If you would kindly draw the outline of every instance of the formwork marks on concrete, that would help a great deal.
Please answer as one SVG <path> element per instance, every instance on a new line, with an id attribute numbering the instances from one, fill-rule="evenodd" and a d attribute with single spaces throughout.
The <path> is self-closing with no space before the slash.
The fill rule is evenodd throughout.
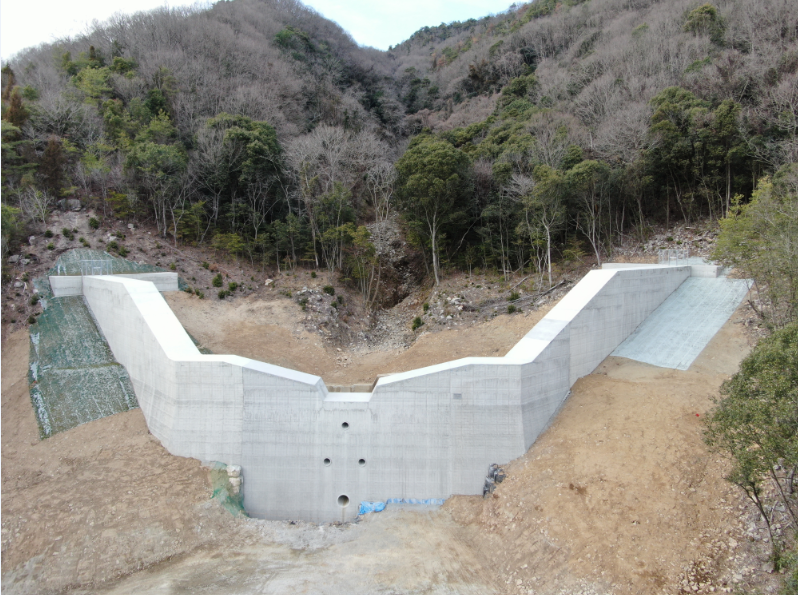
<path id="1" fill-rule="evenodd" d="M 737 308 L 749 290 L 749 281 L 724 278 L 693 278 L 688 279 L 649 316 L 612 354 L 661 367 L 686 370 Z"/>

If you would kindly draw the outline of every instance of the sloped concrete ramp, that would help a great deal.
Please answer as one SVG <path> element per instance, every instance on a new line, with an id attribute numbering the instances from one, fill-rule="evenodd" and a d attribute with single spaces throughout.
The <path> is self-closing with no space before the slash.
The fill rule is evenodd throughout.
<path id="1" fill-rule="evenodd" d="M 690 277 L 662 303 L 612 354 L 661 367 L 687 370 L 696 358 L 737 308 L 749 290 L 749 281 L 724 278 L 708 278 Z"/>

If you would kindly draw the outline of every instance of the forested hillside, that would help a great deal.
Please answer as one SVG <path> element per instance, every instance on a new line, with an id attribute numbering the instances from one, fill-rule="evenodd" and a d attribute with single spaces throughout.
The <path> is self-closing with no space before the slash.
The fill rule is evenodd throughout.
<path id="1" fill-rule="evenodd" d="M 78 198 L 105 217 L 153 222 L 172 242 L 205 243 L 268 268 L 325 267 L 360 285 L 371 303 L 385 260 L 373 234 L 386 219 L 398 217 L 409 240 L 423 253 L 434 281 L 449 267 L 533 272 L 539 284 L 551 284 L 552 261 L 588 253 L 601 262 L 625 233 L 644 237 L 651 223 L 722 217 L 749 199 L 759 179 L 798 160 L 798 6 L 789 0 L 720 0 L 709 5 L 685 0 L 538 0 L 483 19 L 424 28 L 388 52 L 359 47 L 341 28 L 294 0 L 232 0 L 205 9 L 164 9 L 111 19 L 83 37 L 30 49 L 3 67 L 3 255 L 16 250 L 26 225 L 45 225 L 47 212 L 61 199 Z"/>

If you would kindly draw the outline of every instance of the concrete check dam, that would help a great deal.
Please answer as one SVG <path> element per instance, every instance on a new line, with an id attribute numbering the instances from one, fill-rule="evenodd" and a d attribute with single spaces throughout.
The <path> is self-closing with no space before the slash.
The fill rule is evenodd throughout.
<path id="1" fill-rule="evenodd" d="M 542 320 L 503 357 L 472 357 L 379 378 L 371 392 L 330 392 L 320 377 L 233 355 L 201 355 L 159 292 L 177 289 L 177 274 L 50 276 L 54 296 L 83 295 L 116 360 L 125 367 L 150 430 L 171 454 L 241 466 L 244 478 L 243 491 L 245 510 L 254 517 L 316 521 L 347 521 L 356 517 L 360 501 L 444 499 L 454 494 L 481 494 L 489 465 L 507 462 L 525 453 L 551 421 L 577 379 L 590 373 L 620 346 L 619 354 L 658 365 L 683 368 L 695 358 L 748 292 L 747 283 L 718 277 L 720 267 L 705 265 L 609 265 L 589 273 Z M 687 335 L 684 348 L 659 349 Z M 690 311 L 697 295 L 704 311 Z"/>

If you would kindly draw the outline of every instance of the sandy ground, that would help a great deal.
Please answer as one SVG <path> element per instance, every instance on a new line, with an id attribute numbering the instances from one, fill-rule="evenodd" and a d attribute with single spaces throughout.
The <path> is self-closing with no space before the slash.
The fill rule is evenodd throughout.
<path id="1" fill-rule="evenodd" d="M 687 372 L 667 370 L 619 358 L 608 358 L 595 373 L 578 381 L 558 418 L 526 455 L 507 465 L 508 477 L 491 498 L 454 496 L 439 510 L 389 510 L 345 526 L 234 519 L 211 501 L 207 472 L 194 460 L 172 457 L 148 434 L 140 410 L 101 419 L 39 443 L 25 379 L 28 356 L 27 331 L 8 334 L 2 348 L 2 564 L 4 593 L 349 593 L 565 593 L 606 594 L 730 592 L 733 585 L 754 584 L 770 589 L 772 578 L 760 570 L 768 547 L 739 495 L 722 479 L 723 463 L 706 451 L 701 440 L 701 421 L 719 387 L 750 349 L 737 312 Z M 425 335 L 408 351 L 375 351 L 363 356 L 339 351 L 303 330 L 293 303 L 242 299 L 231 302 L 199 301 L 176 293 L 168 299 L 190 332 L 215 353 L 236 353 L 318 374 L 330 382 L 368 382 L 379 373 L 399 371 L 468 355 L 503 355 L 545 312 L 499 317 L 469 329 L 456 329 Z"/>

